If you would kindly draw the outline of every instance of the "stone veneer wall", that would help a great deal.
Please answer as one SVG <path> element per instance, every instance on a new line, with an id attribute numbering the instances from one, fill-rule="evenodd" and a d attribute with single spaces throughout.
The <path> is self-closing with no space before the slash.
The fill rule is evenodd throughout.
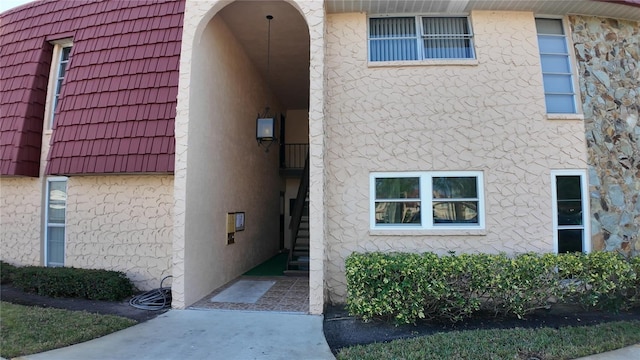
<path id="1" fill-rule="evenodd" d="M 640 254 L 640 60 L 640 22 L 581 16 L 570 16 L 573 42 L 578 66 L 580 89 L 583 105 L 588 153 L 592 219 L 591 220 L 593 250 L 621 251 L 627 254 Z"/>

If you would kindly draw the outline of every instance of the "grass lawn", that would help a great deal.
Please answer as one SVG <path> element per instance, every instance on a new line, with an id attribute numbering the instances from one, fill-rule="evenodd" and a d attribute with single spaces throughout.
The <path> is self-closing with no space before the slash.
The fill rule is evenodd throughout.
<path id="1" fill-rule="evenodd" d="M 90 340 L 134 325 L 137 321 L 117 316 L 93 314 L 83 311 L 71 311 L 58 309 L 33 307 L 13 304 L 5 302 L 0 302 L 0 357 L 9 358 L 46 351 Z"/>
<path id="2" fill-rule="evenodd" d="M 612 350 L 635 344 L 640 342 L 640 321 L 621 321 L 590 326 L 576 327 L 525 329 L 520 328 L 510 329 L 476 330 L 441 333 L 423 337 L 345 348 L 338 353 L 338 360 L 397 359 L 539 359 L 543 360 L 560 359 L 571 359 Z"/>

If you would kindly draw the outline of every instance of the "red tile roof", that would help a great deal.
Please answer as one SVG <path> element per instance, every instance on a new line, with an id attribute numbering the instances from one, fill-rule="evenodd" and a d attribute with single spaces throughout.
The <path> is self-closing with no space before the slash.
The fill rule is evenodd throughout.
<path id="1" fill-rule="evenodd" d="M 36 2 L 0 14 L 0 79 L 2 91 L 0 101 L 0 175 L 38 176 L 47 85 L 52 52 L 51 40 L 73 38 L 73 46 L 57 109 L 46 174 L 65 174 L 174 172 L 174 132 L 180 51 L 184 6 L 184 0 L 150 0 L 136 1 L 102 0 L 98 1 L 58 1 Z"/>

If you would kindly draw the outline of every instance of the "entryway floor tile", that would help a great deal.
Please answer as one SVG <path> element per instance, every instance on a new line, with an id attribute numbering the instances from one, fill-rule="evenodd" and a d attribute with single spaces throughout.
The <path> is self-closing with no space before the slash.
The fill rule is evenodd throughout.
<path id="1" fill-rule="evenodd" d="M 217 289 L 194 304 L 189 308 L 196 309 L 217 309 L 234 310 L 267 311 L 292 312 L 308 313 L 309 295 L 309 282 L 307 277 L 286 277 L 242 276 Z M 235 302 L 231 299 L 227 302 L 213 302 L 210 300 L 240 281 L 274 281 L 275 283 L 260 297 L 255 302 L 251 303 Z"/>

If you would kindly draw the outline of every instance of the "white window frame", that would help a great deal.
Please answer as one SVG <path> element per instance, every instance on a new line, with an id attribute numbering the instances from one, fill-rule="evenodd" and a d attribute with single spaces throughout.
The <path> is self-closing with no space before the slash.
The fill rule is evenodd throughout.
<path id="1" fill-rule="evenodd" d="M 45 120 L 47 125 L 47 129 L 53 129 L 54 125 L 54 116 L 58 101 L 61 88 L 58 89 L 57 84 L 60 79 L 59 74 L 61 65 L 65 63 L 65 76 L 68 72 L 71 55 L 67 61 L 63 62 L 62 57 L 64 48 L 73 48 L 73 43 L 72 39 L 64 39 L 62 40 L 57 40 L 52 42 L 53 46 L 53 51 L 48 84 L 47 91 L 47 95 L 45 107 Z"/>
<path id="2" fill-rule="evenodd" d="M 485 211 L 484 188 L 484 179 L 482 171 L 428 171 L 424 172 L 370 172 L 370 230 L 377 230 L 481 230 L 485 228 Z M 438 177 L 476 177 L 476 182 L 478 209 L 478 223 L 472 224 L 433 224 L 433 206 L 432 183 L 433 179 Z M 421 224 L 376 224 L 376 178 L 419 178 L 420 194 L 419 200 L 413 200 L 420 202 L 420 208 Z M 445 199 L 454 201 L 459 199 Z M 404 201 L 411 199 L 400 199 Z"/>
<path id="3" fill-rule="evenodd" d="M 433 14 L 425 15 L 403 14 L 395 14 L 393 15 L 372 15 L 367 18 L 367 61 L 372 64 L 406 62 L 412 63 L 421 62 L 443 62 L 460 61 L 467 62 L 476 60 L 476 55 L 473 29 L 471 20 L 469 14 Z M 414 18 L 416 33 L 412 36 L 408 36 L 404 39 L 415 39 L 417 46 L 417 59 L 405 60 L 371 60 L 371 41 L 376 39 L 371 39 L 371 28 L 370 30 L 371 19 L 383 19 L 385 18 Z M 423 27 L 422 18 L 465 18 L 467 22 L 467 26 L 469 30 L 468 36 L 470 43 L 471 57 L 457 58 L 425 58 L 424 51 L 424 40 L 429 36 L 425 36 Z M 393 38 L 397 40 L 402 38 Z M 453 34 L 457 36 L 459 34 Z"/>
<path id="4" fill-rule="evenodd" d="M 536 38 L 538 46 L 538 54 L 540 62 L 541 73 L 543 77 L 542 81 L 543 87 L 543 92 L 545 100 L 545 111 L 549 119 L 583 119 L 583 116 L 581 112 L 580 105 L 578 77 L 576 75 L 577 63 L 576 65 L 575 55 L 572 50 L 573 46 L 571 39 L 570 29 L 565 18 L 552 16 L 536 15 L 534 20 L 541 19 L 555 20 L 560 21 L 562 25 L 564 42 L 567 50 L 567 56 L 569 64 L 572 88 L 573 107 L 575 111 L 571 112 L 549 112 L 546 106 L 547 97 L 547 93 L 545 89 L 544 78 L 544 72 L 542 72 L 542 53 L 539 46 L 539 37 L 540 35 L 537 30 L 537 25 L 533 24 L 536 26 Z M 546 36 L 553 36 L 550 34 L 542 34 Z"/>
<path id="5" fill-rule="evenodd" d="M 590 214 L 588 185 L 587 178 L 587 174 L 586 170 L 574 169 L 576 170 L 551 170 L 552 209 L 553 237 L 553 251 L 557 254 L 559 250 L 559 239 L 558 234 L 559 230 L 565 230 L 578 229 L 583 230 L 583 234 L 582 245 L 583 253 L 587 253 L 591 252 Z M 557 176 L 579 176 L 580 178 L 582 210 L 582 225 L 558 225 L 557 190 Z"/>
<path id="6" fill-rule="evenodd" d="M 68 201 L 65 201 L 65 218 L 63 224 L 57 223 L 49 223 L 49 198 L 50 186 L 52 182 L 64 182 L 65 186 L 66 194 L 68 194 L 68 177 L 50 177 L 46 179 L 44 208 L 45 212 L 44 217 L 44 266 L 64 266 L 64 260 L 66 257 L 66 240 L 67 234 L 66 230 L 67 220 L 67 215 L 66 213 Z M 49 227 L 64 228 L 63 264 L 49 264 Z"/>

